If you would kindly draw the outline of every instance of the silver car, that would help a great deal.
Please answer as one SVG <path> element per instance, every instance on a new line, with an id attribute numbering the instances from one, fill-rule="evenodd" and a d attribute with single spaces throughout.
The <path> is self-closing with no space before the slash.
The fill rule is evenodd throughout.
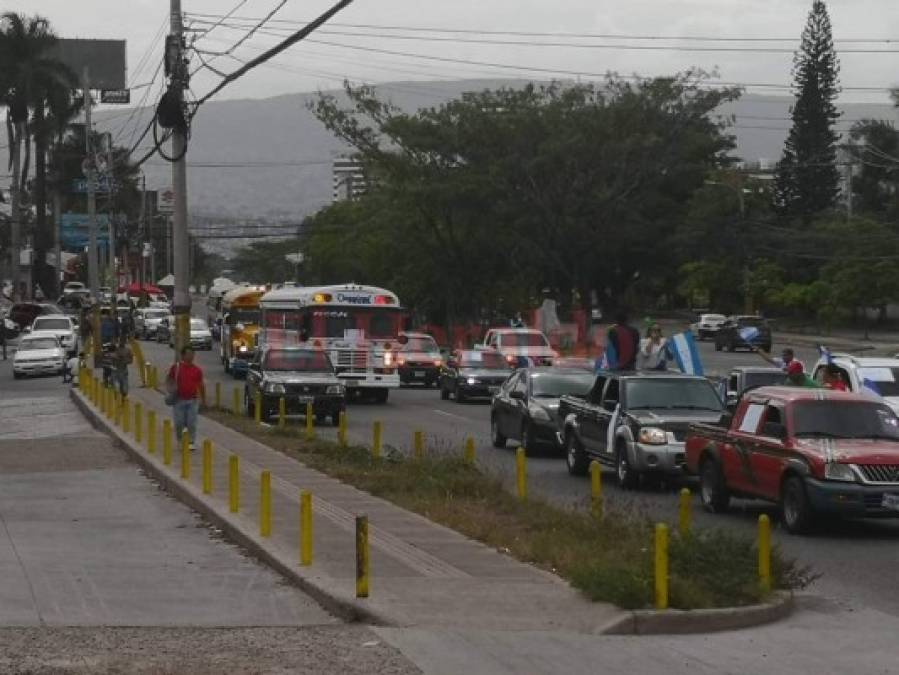
<path id="1" fill-rule="evenodd" d="M 65 364 L 66 354 L 58 339 L 49 333 L 25 335 L 21 337 L 17 350 L 13 358 L 13 375 L 16 380 L 26 375 L 51 374 L 62 374 Z"/>

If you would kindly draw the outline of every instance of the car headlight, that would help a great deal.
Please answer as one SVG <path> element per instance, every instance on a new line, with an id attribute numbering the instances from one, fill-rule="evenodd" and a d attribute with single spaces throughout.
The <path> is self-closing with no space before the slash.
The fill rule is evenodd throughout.
<path id="1" fill-rule="evenodd" d="M 266 392 L 274 394 L 285 394 L 285 388 L 283 384 L 275 383 L 270 383 L 265 386 Z"/>
<path id="2" fill-rule="evenodd" d="M 530 416 L 533 420 L 538 421 L 547 422 L 551 421 L 551 417 L 548 411 L 543 407 L 534 405 L 529 407 Z"/>
<path id="3" fill-rule="evenodd" d="M 345 390 L 343 385 L 337 384 L 339 385 L 329 385 L 326 390 L 326 394 L 331 395 L 343 395 Z"/>
<path id="4" fill-rule="evenodd" d="M 856 478 L 852 468 L 847 464 L 829 462 L 825 464 L 824 473 L 825 479 L 830 480 L 851 482 L 855 482 Z"/>
<path id="5" fill-rule="evenodd" d="M 466 381 L 468 385 L 474 385 L 478 383 L 477 379 L 473 377 L 468 377 Z"/>
<path id="6" fill-rule="evenodd" d="M 392 352 L 386 351 L 384 354 L 384 366 L 391 366 L 394 360 L 394 356 Z"/>
<path id="7" fill-rule="evenodd" d="M 248 349 L 246 345 L 241 345 L 238 347 L 238 351 L 241 353 L 245 353 L 249 350 Z"/>
<path id="8" fill-rule="evenodd" d="M 662 429 L 655 427 L 645 427 L 640 429 L 639 436 L 638 438 L 640 443 L 655 445 L 667 444 L 667 433 Z"/>

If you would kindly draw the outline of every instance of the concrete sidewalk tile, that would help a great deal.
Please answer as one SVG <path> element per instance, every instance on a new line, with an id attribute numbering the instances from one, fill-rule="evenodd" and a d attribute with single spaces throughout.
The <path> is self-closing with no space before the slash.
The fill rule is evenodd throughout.
<path id="1" fill-rule="evenodd" d="M 353 597 L 355 569 L 354 515 L 365 512 L 370 521 L 371 598 L 356 603 L 395 624 L 459 626 L 518 630 L 548 628 L 592 633 L 624 613 L 611 605 L 590 602 L 556 576 L 511 558 L 404 509 L 309 468 L 279 452 L 202 416 L 198 428 L 198 450 L 191 456 L 191 494 L 290 568 L 346 600 Z M 314 506 L 314 559 L 311 568 L 299 568 L 299 490 L 312 490 Z M 272 536 L 266 540 L 259 538 L 259 473 L 263 468 L 272 472 Z M 240 457 L 241 511 L 237 516 L 228 512 L 228 457 L 232 452 Z M 201 495 L 201 442 L 206 437 L 214 443 L 213 496 Z M 135 388 L 130 398 L 157 412 L 159 423 L 171 414 L 159 393 Z M 173 483 L 180 483 L 180 447 L 174 446 L 172 466 L 162 468 L 161 443 L 155 457 L 141 451 Z M 112 433 L 134 446 L 133 438 L 126 439 L 119 428 Z"/>

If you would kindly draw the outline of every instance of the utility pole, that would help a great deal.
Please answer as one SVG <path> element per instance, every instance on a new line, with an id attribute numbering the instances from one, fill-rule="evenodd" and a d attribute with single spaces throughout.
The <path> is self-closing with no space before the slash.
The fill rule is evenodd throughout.
<path id="1" fill-rule="evenodd" d="M 140 290 L 143 292 L 146 281 L 146 274 L 145 270 L 147 259 L 144 241 L 145 243 L 148 239 L 146 220 L 146 175 L 141 171 L 141 191 L 140 214 L 140 235 L 139 239 L 140 243 L 139 283 Z"/>
<path id="2" fill-rule="evenodd" d="M 56 264 L 55 294 L 57 298 L 62 295 L 64 267 L 62 263 L 61 240 L 61 231 L 62 225 L 61 221 L 62 201 L 62 197 L 58 184 L 53 192 L 53 212 L 54 234 L 54 252 Z"/>
<path id="3" fill-rule="evenodd" d="M 174 194 L 172 238 L 174 277 L 174 310 L 176 322 L 175 349 L 176 361 L 183 346 L 189 344 L 189 325 L 191 302 L 189 293 L 190 271 L 190 257 L 187 220 L 186 124 L 175 124 L 172 131 L 172 152 L 175 159 L 172 165 L 173 190 Z M 187 83 L 188 74 L 184 57 L 184 47 L 182 17 L 180 0 L 170 0 L 170 34 L 166 52 L 171 75 L 170 93 L 173 94 L 178 106 L 183 109 L 183 93 Z"/>
<path id="4" fill-rule="evenodd" d="M 85 114 L 85 148 L 86 156 L 83 166 L 87 182 L 87 200 L 89 237 L 88 242 L 88 274 L 89 286 L 92 302 L 91 323 L 93 342 L 94 368 L 100 367 L 102 358 L 101 350 L 102 342 L 100 331 L 100 304 L 99 287 L 98 234 L 95 185 L 96 177 L 96 164 L 92 144 L 92 126 L 91 119 L 92 99 L 90 89 L 89 67 L 85 66 L 83 70 L 83 95 Z"/>
<path id="5" fill-rule="evenodd" d="M 21 228 L 20 165 L 21 159 L 22 125 L 16 124 L 13 131 L 12 164 L 12 182 L 10 187 L 11 219 L 10 275 L 12 283 L 11 298 L 13 302 L 21 301 L 20 285 L 21 245 Z"/>

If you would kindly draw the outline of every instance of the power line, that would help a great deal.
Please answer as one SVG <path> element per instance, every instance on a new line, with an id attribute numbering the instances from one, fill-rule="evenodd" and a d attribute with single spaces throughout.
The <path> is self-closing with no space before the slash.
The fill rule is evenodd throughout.
<path id="1" fill-rule="evenodd" d="M 381 30 L 391 30 L 413 32 L 428 32 L 450 34 L 461 34 L 559 38 L 564 37 L 580 39 L 615 39 L 648 40 L 703 41 L 710 42 L 798 42 L 797 37 L 730 37 L 697 35 L 691 36 L 631 34 L 549 32 L 494 30 L 374 24 L 336 23 L 330 24 L 336 27 Z M 850 43 L 893 44 L 899 42 L 899 38 L 845 38 L 832 40 L 836 43 Z M 187 14 L 192 17 L 210 17 L 217 18 L 222 15 L 195 12 Z M 298 20 L 284 19 L 276 19 L 271 23 L 300 24 L 304 22 Z M 253 18 L 234 16 L 232 20 L 243 21 L 257 21 Z"/>

